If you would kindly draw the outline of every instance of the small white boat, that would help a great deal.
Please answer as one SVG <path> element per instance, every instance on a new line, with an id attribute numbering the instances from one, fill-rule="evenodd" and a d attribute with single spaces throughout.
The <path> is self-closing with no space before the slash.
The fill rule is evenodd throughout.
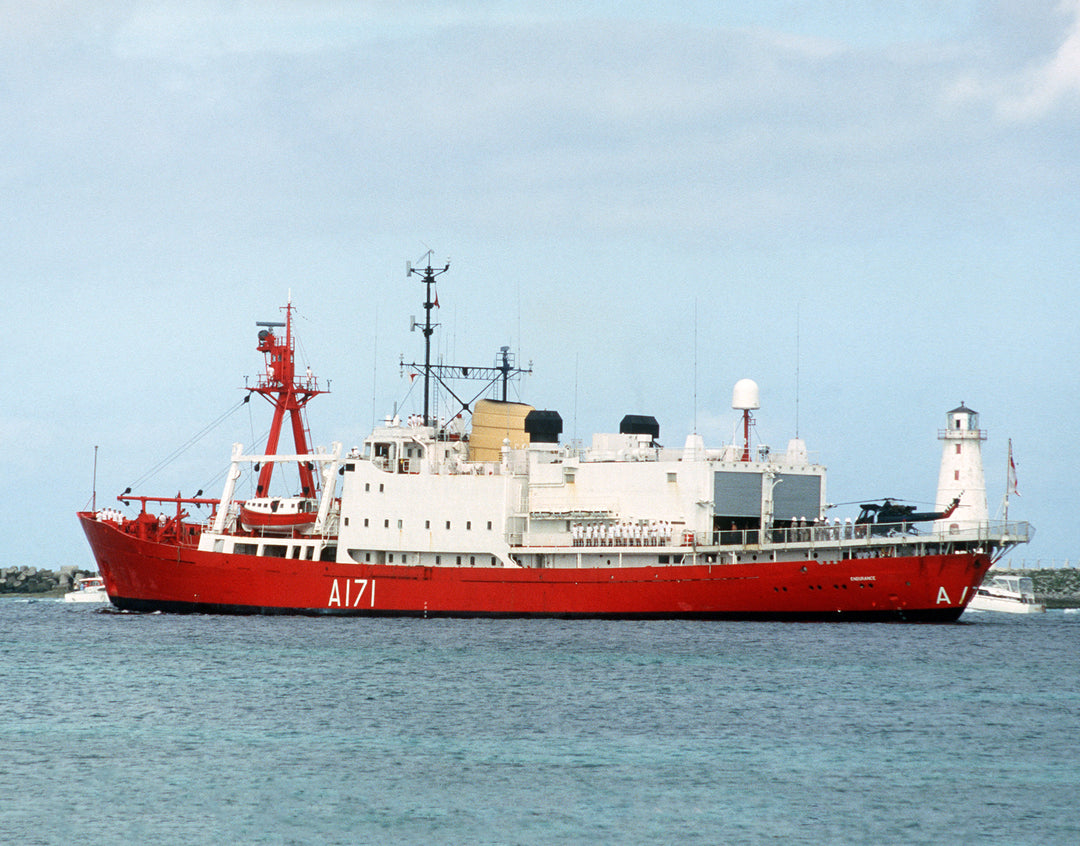
<path id="1" fill-rule="evenodd" d="M 79 603 L 105 603 L 110 601 L 103 580 L 102 576 L 77 577 L 73 590 L 64 594 L 63 601 Z"/>
<path id="2" fill-rule="evenodd" d="M 1012 575 L 994 575 L 979 588 L 967 606 L 967 610 L 982 611 L 993 611 L 1024 614 L 1045 612 L 1045 605 L 1038 603 L 1035 597 L 1032 579 L 1028 577 Z"/>

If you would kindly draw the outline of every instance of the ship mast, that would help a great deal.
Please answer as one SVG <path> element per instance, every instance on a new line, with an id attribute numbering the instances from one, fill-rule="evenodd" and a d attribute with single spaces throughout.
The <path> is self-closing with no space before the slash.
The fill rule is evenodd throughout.
<path id="1" fill-rule="evenodd" d="M 408 275 L 418 275 L 425 286 L 425 300 L 423 304 L 425 311 L 425 321 L 422 328 L 425 339 L 425 358 L 423 371 L 424 379 L 424 398 L 423 425 L 428 426 L 431 422 L 430 408 L 429 404 L 431 371 L 430 354 L 431 336 L 436 325 L 431 322 L 431 309 L 438 306 L 437 293 L 432 301 L 432 289 L 437 277 L 448 271 L 449 267 L 449 261 L 442 270 L 434 270 L 429 262 L 433 251 L 429 250 L 426 257 L 428 262 L 426 268 L 420 270 L 408 265 Z"/>
<path id="2" fill-rule="evenodd" d="M 431 379 L 436 380 L 460 405 L 462 411 L 471 411 L 471 404 L 483 391 L 501 381 L 502 402 L 507 402 L 507 389 L 509 380 L 521 374 L 532 373 L 531 362 L 526 368 L 517 367 L 509 346 L 502 346 L 493 366 L 463 366 L 439 364 L 431 364 L 430 357 L 431 335 L 439 324 L 431 322 L 431 309 L 439 307 L 437 292 L 433 297 L 432 287 L 438 277 L 449 270 L 449 262 L 440 270 L 433 269 L 430 260 L 433 250 L 426 254 L 428 265 L 423 269 L 413 268 L 410 262 L 407 266 L 408 276 L 417 275 L 425 285 L 425 319 L 423 324 L 418 324 L 413 318 L 412 329 L 421 328 L 425 337 L 425 358 L 422 366 L 414 362 L 406 363 L 402 356 L 401 367 L 415 374 L 422 374 L 424 379 L 424 401 L 423 426 L 435 426 L 436 420 L 430 409 Z M 447 379 L 484 381 L 488 384 L 471 399 L 464 399 L 447 385 Z"/>
<path id="3" fill-rule="evenodd" d="M 248 392 L 260 394 L 274 405 L 274 413 L 264 455 L 275 456 L 285 416 L 289 414 L 296 454 L 309 455 L 308 435 L 301 412 L 311 398 L 326 391 L 318 388 L 317 381 L 308 367 L 306 374 L 298 376 L 295 371 L 295 340 L 292 333 L 292 314 L 294 310 L 290 300 L 282 310 L 286 312 L 286 322 L 256 322 L 261 327 L 257 349 L 265 354 L 266 370 L 259 377 L 256 387 L 247 387 Z M 309 462 L 298 462 L 302 496 L 314 497 L 316 488 L 312 467 Z M 268 461 L 261 467 L 255 496 L 268 495 L 274 462 Z M 284 338 L 279 337 L 274 329 L 284 328 Z"/>

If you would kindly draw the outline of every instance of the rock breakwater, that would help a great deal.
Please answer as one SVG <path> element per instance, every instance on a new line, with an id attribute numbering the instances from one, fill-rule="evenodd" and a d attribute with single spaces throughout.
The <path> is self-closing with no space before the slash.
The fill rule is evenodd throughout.
<path id="1" fill-rule="evenodd" d="M 62 567 L 57 571 L 24 566 L 20 567 L 8 567 L 0 569 L 0 594 L 58 594 L 71 590 L 76 578 L 97 574 L 69 565 Z"/>

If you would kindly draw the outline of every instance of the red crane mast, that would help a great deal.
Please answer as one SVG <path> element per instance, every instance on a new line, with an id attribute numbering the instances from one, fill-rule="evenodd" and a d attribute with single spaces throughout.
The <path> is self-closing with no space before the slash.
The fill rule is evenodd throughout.
<path id="1" fill-rule="evenodd" d="M 286 322 L 257 322 L 260 327 L 258 349 L 265 354 L 266 370 L 260 376 L 256 385 L 247 389 L 264 397 L 275 407 L 265 451 L 266 456 L 275 456 L 286 414 L 290 418 L 296 455 L 309 454 L 309 436 L 302 412 L 310 398 L 328 392 L 319 388 L 316 380 L 309 367 L 304 375 L 297 375 L 295 364 L 295 340 L 292 333 L 292 313 L 294 309 L 290 302 L 282 308 L 286 313 Z M 315 497 L 316 485 L 310 462 L 298 462 L 302 496 Z M 261 468 L 255 496 L 268 496 L 274 461 L 266 461 Z M 273 330 L 284 327 L 284 339 Z"/>

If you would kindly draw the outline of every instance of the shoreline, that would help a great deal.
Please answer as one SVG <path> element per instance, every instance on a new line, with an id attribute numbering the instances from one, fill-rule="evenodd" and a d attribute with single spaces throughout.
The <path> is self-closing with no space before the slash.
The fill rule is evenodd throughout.
<path id="1" fill-rule="evenodd" d="M 99 575 L 95 572 L 68 565 L 56 571 L 27 567 L 14 567 L 0 568 L 0 598 L 59 598 L 72 589 L 76 578 Z M 1080 608 L 1080 569 L 1071 568 L 1032 570 L 994 569 L 987 575 L 1016 575 L 1030 577 L 1034 584 L 1036 600 L 1050 609 Z"/>

